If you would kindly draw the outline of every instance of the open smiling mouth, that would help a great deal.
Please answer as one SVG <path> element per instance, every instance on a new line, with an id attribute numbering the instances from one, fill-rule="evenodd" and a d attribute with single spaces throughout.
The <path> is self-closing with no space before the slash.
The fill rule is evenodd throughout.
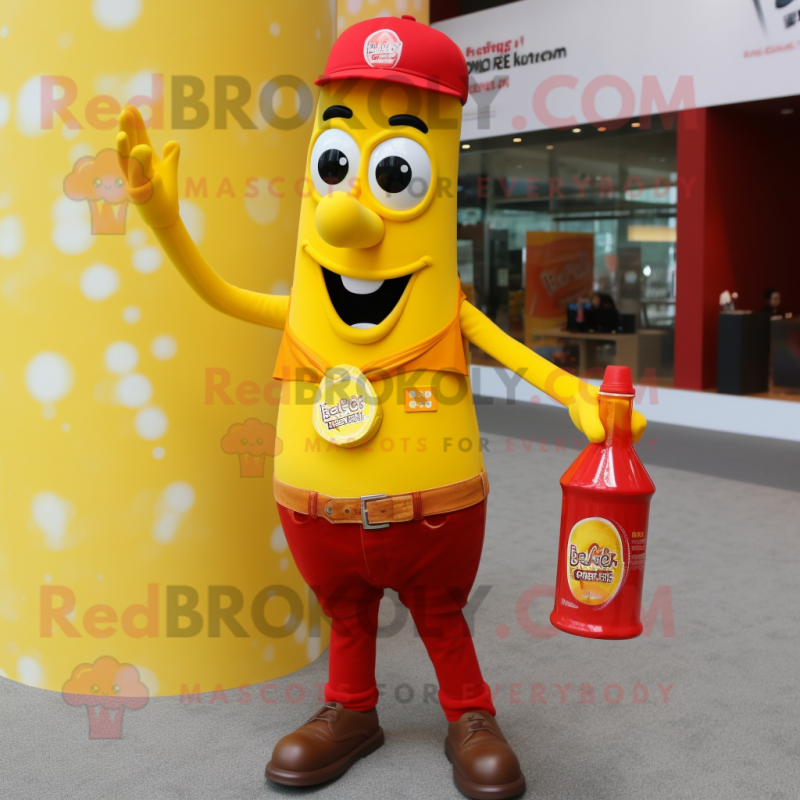
<path id="1" fill-rule="evenodd" d="M 340 319 L 352 328 L 367 329 L 375 327 L 388 317 L 401 298 L 413 274 L 377 281 L 361 280 L 343 276 L 321 267 L 324 279 L 331 302 Z"/>

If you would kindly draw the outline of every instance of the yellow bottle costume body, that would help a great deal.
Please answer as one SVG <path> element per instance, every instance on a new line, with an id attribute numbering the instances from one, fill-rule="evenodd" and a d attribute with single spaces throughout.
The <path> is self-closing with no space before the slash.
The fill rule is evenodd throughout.
<path id="1" fill-rule="evenodd" d="M 463 609 L 481 556 L 487 487 L 466 357 L 467 343 L 472 343 L 566 407 L 577 427 L 593 442 L 604 439 L 595 390 L 512 339 L 462 297 L 456 263 L 456 199 L 462 102 L 466 101 L 466 62 L 457 47 L 441 34 L 410 21 L 381 19 L 353 25 L 336 43 L 320 93 L 306 168 L 291 298 L 264 295 L 229 285 L 206 263 L 178 216 L 178 144 L 167 143 L 161 160 L 154 154 L 138 111 L 129 107 L 121 114 L 117 148 L 130 197 L 185 280 L 211 306 L 239 319 L 284 331 L 274 377 L 283 380 L 277 432 L 284 446 L 274 465 L 281 520 L 297 565 L 332 620 L 328 709 L 277 745 L 266 774 L 270 779 L 295 786 L 325 781 L 383 742 L 374 709 L 377 698 L 374 676 L 377 605 L 385 587 L 394 588 L 409 608 L 438 674 L 440 702 L 452 726 L 447 749 L 453 763 L 468 764 L 458 732 L 468 713 L 484 715 L 482 731 L 495 731 L 490 690 L 481 677 L 471 638 L 463 636 Z M 364 445 L 340 447 L 319 436 L 312 421 L 312 406 L 323 373 L 340 364 L 358 368 L 372 384 L 381 406 L 380 428 Z M 503 739 L 506 775 L 469 780 L 456 768 L 456 784 L 473 797 L 509 797 L 525 787 L 515 756 Z M 344 720 L 367 736 L 344 758 L 337 746 L 321 752 L 318 726 Z M 438 84 L 432 72 L 444 63 L 459 79 Z M 645 421 L 637 411 L 632 426 L 635 440 L 643 434 Z M 327 74 L 342 58 L 355 66 Z"/>
<path id="2" fill-rule="evenodd" d="M 246 321 L 283 330 L 288 322 L 295 338 L 331 365 L 345 363 L 360 366 L 391 357 L 436 334 L 452 322 L 459 300 L 455 237 L 456 193 L 461 106 L 456 98 L 437 96 L 437 115 L 456 124 L 453 128 L 430 128 L 427 134 L 405 127 L 401 133 L 426 147 L 436 168 L 428 191 L 417 209 L 397 212 L 384 209 L 370 191 L 364 176 L 372 149 L 400 130 L 383 130 L 376 135 L 370 120 L 370 81 L 359 81 L 347 95 L 348 106 L 365 130 L 350 127 L 348 119 L 321 120 L 336 86 L 322 87 L 306 172 L 308 186 L 312 186 L 310 152 L 321 133 L 336 128 L 347 132 L 362 150 L 360 172 L 351 191 L 320 196 L 313 188 L 302 204 L 292 298 L 258 294 L 228 284 L 205 262 L 177 214 L 177 144 L 167 145 L 163 162 L 157 165 L 137 110 L 128 108 L 122 115 L 123 144 L 122 157 L 141 165 L 146 199 L 137 206 L 175 265 L 197 293 L 215 308 Z M 277 428 L 285 449 L 275 462 L 276 476 L 285 482 L 322 492 L 350 496 L 424 489 L 474 476 L 483 470 L 479 435 L 468 377 L 455 371 L 457 363 L 445 371 L 412 369 L 415 385 L 438 385 L 441 398 L 458 398 L 457 402 L 440 401 L 436 413 L 408 414 L 404 407 L 405 372 L 376 383 L 385 418 L 373 443 L 345 452 L 318 440 L 311 423 L 310 404 L 316 390 L 315 382 L 284 381 Z M 593 389 L 509 337 L 468 302 L 460 303 L 459 326 L 462 336 L 571 410 L 574 421 L 593 442 L 604 438 Z M 370 330 L 352 329 L 335 316 L 320 269 L 320 263 L 357 279 L 378 281 L 414 271 L 402 299 L 385 321 Z M 361 213 L 380 218 L 385 230 L 381 240 L 369 248 L 358 247 L 364 224 Z M 407 101 L 402 91 L 383 93 L 383 111 L 387 118 L 406 111 Z M 350 247 L 330 246 L 319 230 L 334 227 Z M 635 433 L 643 433 L 643 419 L 638 415 Z M 361 214 L 350 214 L 348 206 L 357 204 Z M 138 146 L 150 152 L 132 152 Z M 132 187 L 132 200 L 140 200 Z"/>

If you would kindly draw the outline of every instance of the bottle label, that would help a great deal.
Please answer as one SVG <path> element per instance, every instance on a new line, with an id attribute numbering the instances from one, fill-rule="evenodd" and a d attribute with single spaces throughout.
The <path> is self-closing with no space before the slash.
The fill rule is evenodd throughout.
<path id="1" fill-rule="evenodd" d="M 568 582 L 573 596 L 581 603 L 592 606 L 600 606 L 610 601 L 616 594 L 622 584 L 625 572 L 625 565 L 623 543 L 616 526 L 608 520 L 600 517 L 585 518 L 575 524 L 571 530 L 567 545 L 567 562 Z"/>

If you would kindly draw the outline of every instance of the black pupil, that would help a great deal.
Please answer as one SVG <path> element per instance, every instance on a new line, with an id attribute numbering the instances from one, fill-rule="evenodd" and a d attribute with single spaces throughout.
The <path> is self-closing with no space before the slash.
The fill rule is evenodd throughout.
<path id="1" fill-rule="evenodd" d="M 319 157 L 318 168 L 320 176 L 325 183 L 331 185 L 335 185 L 341 183 L 347 175 L 349 167 L 349 162 L 345 154 L 336 149 L 328 149 Z"/>
<path id="2" fill-rule="evenodd" d="M 398 156 L 390 156 L 381 160 L 376 167 L 376 179 L 379 186 L 385 191 L 389 193 L 397 193 L 401 192 L 409 186 L 412 176 L 412 172 L 410 166 L 406 160 Z"/>

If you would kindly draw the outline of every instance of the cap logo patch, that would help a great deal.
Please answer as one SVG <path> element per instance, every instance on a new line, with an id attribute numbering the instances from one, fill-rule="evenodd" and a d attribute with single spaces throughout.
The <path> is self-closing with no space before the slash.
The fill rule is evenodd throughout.
<path id="1" fill-rule="evenodd" d="M 364 57 L 370 67 L 380 69 L 393 69 L 399 61 L 401 54 L 403 43 L 394 30 L 384 29 L 374 32 L 367 37 L 364 44 Z"/>

